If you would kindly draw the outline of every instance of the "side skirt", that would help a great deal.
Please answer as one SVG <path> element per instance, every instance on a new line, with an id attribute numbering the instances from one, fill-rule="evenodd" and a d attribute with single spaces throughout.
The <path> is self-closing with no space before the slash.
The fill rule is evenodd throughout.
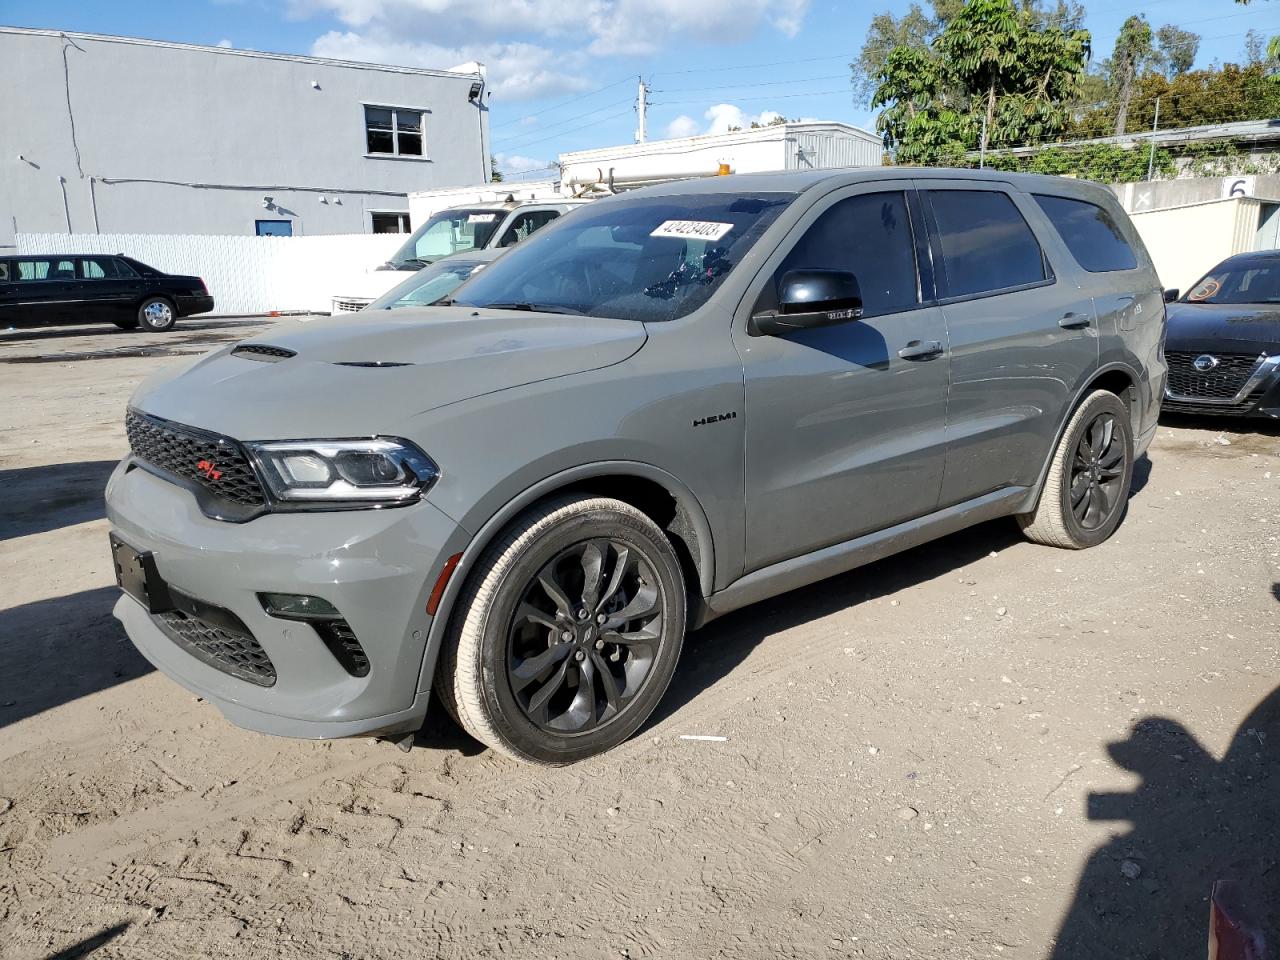
<path id="1" fill-rule="evenodd" d="M 1031 488 L 1019 486 L 1006 488 L 892 527 L 765 567 L 748 574 L 706 599 L 694 616 L 691 626 L 699 627 L 724 614 L 759 601 L 820 581 L 986 521 L 1024 510 Z"/>

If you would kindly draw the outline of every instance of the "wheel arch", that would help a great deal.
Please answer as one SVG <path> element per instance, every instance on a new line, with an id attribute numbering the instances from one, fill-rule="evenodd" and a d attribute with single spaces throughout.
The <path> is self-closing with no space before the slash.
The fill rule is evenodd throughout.
<path id="1" fill-rule="evenodd" d="M 1085 399 L 1096 390 L 1105 390 L 1118 396 L 1129 411 L 1132 430 L 1135 437 L 1139 434 L 1141 407 L 1138 384 L 1142 378 L 1135 369 L 1123 362 L 1112 362 L 1101 367 L 1078 389 L 1071 403 L 1063 413 L 1045 457 L 1035 485 L 1022 505 L 1016 512 L 1020 513 L 1032 510 L 1039 500 L 1054 457 L 1068 424 Z"/>
<path id="2" fill-rule="evenodd" d="M 419 693 L 430 689 L 440 649 L 464 585 L 492 540 L 520 513 L 543 500 L 574 493 L 611 497 L 635 506 L 661 527 L 673 544 L 684 574 L 691 608 L 698 607 L 714 589 L 715 559 L 713 536 L 707 516 L 695 494 L 681 481 L 658 467 L 638 461 L 607 461 L 568 468 L 544 479 L 522 491 L 481 524 L 467 546 L 451 576 L 430 627 L 418 684 Z M 691 622 L 696 622 L 695 610 L 691 610 Z"/>

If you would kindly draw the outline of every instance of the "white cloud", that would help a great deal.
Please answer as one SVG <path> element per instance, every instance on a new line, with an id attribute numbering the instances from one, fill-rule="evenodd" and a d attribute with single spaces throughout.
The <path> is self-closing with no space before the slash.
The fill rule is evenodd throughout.
<path id="1" fill-rule="evenodd" d="M 223 38 L 217 42 L 216 46 L 220 48 L 232 48 L 233 44 L 231 40 L 227 38 Z"/>
<path id="2" fill-rule="evenodd" d="M 799 32 L 811 0 L 574 0 L 325 0 L 289 0 L 289 13 L 298 19 L 322 14 L 334 16 L 349 29 L 377 40 L 430 45 L 474 45 L 501 41 L 514 35 L 542 37 L 563 48 L 584 48 L 594 56 L 648 55 L 681 38 L 719 45 L 747 40 L 764 24 L 791 38 Z"/>
<path id="3" fill-rule="evenodd" d="M 748 129 L 753 123 L 766 125 L 783 117 L 781 113 L 771 110 L 764 110 L 755 114 L 748 113 L 736 105 L 727 103 L 720 103 L 710 107 L 702 114 L 706 122 L 705 128 L 693 117 L 681 114 L 669 123 L 667 129 L 667 137 L 672 138 L 725 133 L 732 128 Z M 802 122 L 811 122 L 814 118 L 802 118 Z"/>
<path id="4" fill-rule="evenodd" d="M 427 42 L 396 39 L 382 35 L 381 30 L 365 33 L 330 31 L 313 42 L 311 53 L 317 56 L 404 66 L 416 66 L 442 69 L 466 61 L 478 61 L 486 65 L 491 89 L 506 102 L 581 91 L 590 86 L 591 80 L 562 68 L 574 64 L 575 60 L 538 45 L 520 42 L 447 47 Z"/>
<path id="5" fill-rule="evenodd" d="M 698 121 L 687 115 L 680 115 L 670 122 L 667 127 L 667 137 L 671 139 L 689 137 L 698 134 L 700 127 Z"/>
<path id="6" fill-rule="evenodd" d="M 532 158 L 516 154 L 496 153 L 494 158 L 498 169 L 504 174 L 515 175 L 537 170 L 547 171 L 550 176 L 549 160 Z"/>

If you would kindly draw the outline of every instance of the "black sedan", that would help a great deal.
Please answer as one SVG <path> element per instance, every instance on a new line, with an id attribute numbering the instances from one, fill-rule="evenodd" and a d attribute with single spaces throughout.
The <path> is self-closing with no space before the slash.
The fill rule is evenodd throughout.
<path id="1" fill-rule="evenodd" d="M 58 254 L 0 257 L 0 327 L 112 322 L 122 329 L 141 329 L 156 332 L 170 330 L 178 318 L 213 310 L 214 301 L 200 277 L 167 274 L 124 255 Z"/>
<path id="2" fill-rule="evenodd" d="M 1280 418 L 1280 262 L 1280 250 L 1242 254 L 1223 261 L 1190 290 L 1186 296 L 1169 306 L 1166 351 L 1169 373 L 1163 408 L 1171 412 L 1233 416 Z"/>

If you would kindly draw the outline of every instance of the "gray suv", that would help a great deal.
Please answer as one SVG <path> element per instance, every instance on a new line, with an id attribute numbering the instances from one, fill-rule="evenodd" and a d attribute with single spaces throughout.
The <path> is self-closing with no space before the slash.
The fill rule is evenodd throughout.
<path id="1" fill-rule="evenodd" d="M 874 169 L 737 176 L 671 184 L 594 202 L 555 221 L 458 288 L 448 305 L 284 328 L 150 379 L 135 393 L 126 418 L 131 452 L 114 473 L 106 493 L 122 596 L 114 611 L 147 659 L 246 728 L 304 738 L 374 735 L 407 743 L 423 723 L 432 690 L 468 732 L 500 752 L 535 763 L 566 764 L 618 745 L 644 724 L 672 679 L 686 632 L 724 613 L 992 518 L 1012 515 L 1035 542 L 1078 549 L 1102 543 L 1122 521 L 1134 463 L 1153 438 L 1164 384 L 1165 301 L 1147 253 L 1112 194 L 1088 183 L 983 172 Z"/>

